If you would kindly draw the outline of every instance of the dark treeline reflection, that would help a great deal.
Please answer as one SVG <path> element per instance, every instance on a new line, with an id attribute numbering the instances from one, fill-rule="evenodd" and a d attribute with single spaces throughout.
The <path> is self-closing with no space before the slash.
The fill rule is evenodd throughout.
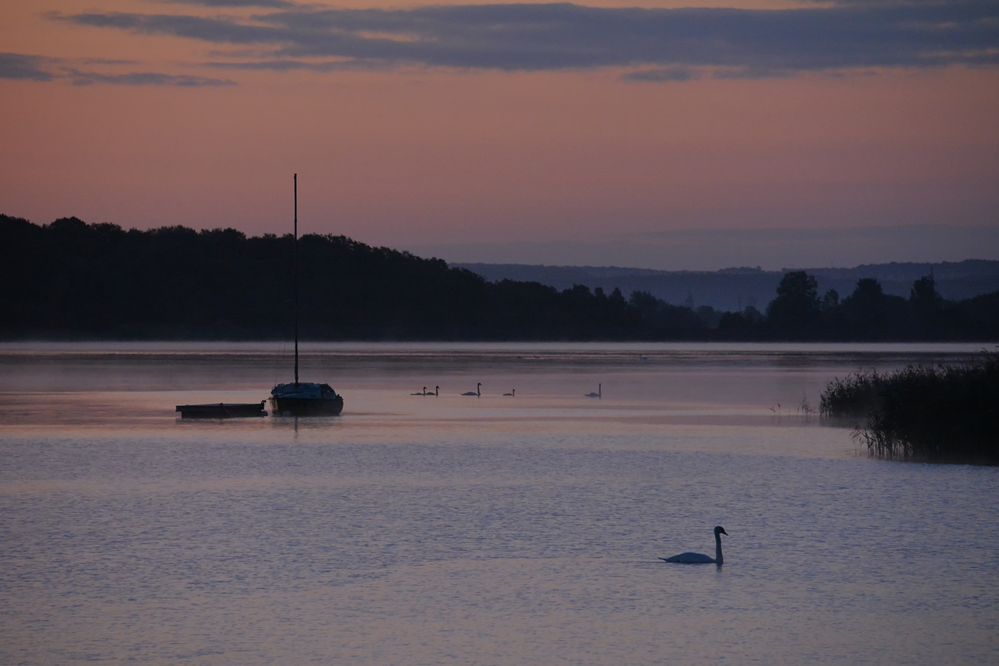
<path id="1" fill-rule="evenodd" d="M 643 292 L 604 291 L 579 285 L 562 291 L 533 282 L 489 282 L 467 270 L 450 268 L 440 259 L 423 259 L 405 252 L 367 246 L 342 236 L 305 235 L 298 240 L 302 337 L 316 339 L 507 340 L 982 340 L 999 338 L 999 292 L 959 302 L 944 301 L 935 290 L 932 275 L 914 282 L 909 299 L 884 294 L 876 279 L 861 280 L 852 295 L 818 294 L 815 279 L 803 272 L 787 272 L 765 314 L 751 307 L 736 314 L 671 305 Z M 42 227 L 23 219 L 0 215 L 0 272 L 4 287 L 0 293 L 0 335 L 6 338 L 267 339 L 290 337 L 293 296 L 292 235 L 251 237 L 230 228 L 198 232 L 181 226 L 140 231 L 64 218 Z"/>

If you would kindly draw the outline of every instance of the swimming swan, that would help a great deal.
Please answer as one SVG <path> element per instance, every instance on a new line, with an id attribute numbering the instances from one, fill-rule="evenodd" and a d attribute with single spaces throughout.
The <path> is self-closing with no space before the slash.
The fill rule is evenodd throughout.
<path id="1" fill-rule="evenodd" d="M 510 391 L 512 392 L 503 393 L 503 396 L 508 397 L 515 397 L 515 393 L 516 389 L 514 388 Z"/>
<path id="2" fill-rule="evenodd" d="M 421 392 L 415 392 L 410 394 L 410 395 L 417 396 L 426 396 L 427 394 L 427 388 L 428 387 L 424 386 Z"/>
<path id="3" fill-rule="evenodd" d="M 714 563 L 720 566 L 723 564 L 723 558 L 720 534 L 728 534 L 722 526 L 715 526 L 714 533 L 716 545 L 716 557 L 712 558 L 707 555 L 699 553 L 686 552 L 667 558 L 658 558 L 669 563 L 694 564 L 703 564 Z"/>
<path id="4" fill-rule="evenodd" d="M 476 391 L 472 392 L 471 391 L 460 394 L 463 396 L 481 397 L 481 383 L 477 383 Z"/>
<path id="5" fill-rule="evenodd" d="M 439 386 L 435 386 L 434 392 L 426 391 L 421 395 L 423 395 L 427 397 L 439 397 Z M 413 395 L 417 395 L 419 394 L 415 394 Z"/>
<path id="6" fill-rule="evenodd" d="M 602 398 L 602 384 L 598 384 L 598 392 L 592 392 L 588 393 L 583 397 L 594 398 Z"/>

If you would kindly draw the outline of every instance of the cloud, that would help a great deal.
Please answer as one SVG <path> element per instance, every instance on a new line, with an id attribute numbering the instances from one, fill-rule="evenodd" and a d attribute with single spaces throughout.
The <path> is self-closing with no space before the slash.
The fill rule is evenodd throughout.
<path id="1" fill-rule="evenodd" d="M 130 61 L 119 60 L 93 59 L 66 60 L 26 54 L 0 53 L 0 79 L 15 79 L 44 82 L 60 80 L 69 81 L 77 85 L 91 85 L 95 84 L 197 87 L 234 85 L 233 81 L 189 75 L 177 75 L 152 72 L 134 72 L 115 74 L 103 73 L 83 68 L 95 65 L 107 65 L 118 66 L 135 64 Z"/>
<path id="2" fill-rule="evenodd" d="M 159 2 L 167 4 L 188 5 L 195 5 L 213 8 L 246 8 L 258 7 L 265 8 L 267 7 L 278 8 L 295 7 L 295 3 L 289 0 L 158 0 Z"/>
<path id="3" fill-rule="evenodd" d="M 160 35 L 170 35 L 217 43 L 244 44 L 263 44 L 274 43 L 287 36 L 273 28 L 242 23 L 239 19 L 225 18 L 210 18 L 188 15 L 151 15 L 128 13 L 88 13 L 69 16 L 57 13 L 46 14 L 50 19 L 65 21 L 87 27 L 110 28 L 143 34 Z"/>
<path id="4" fill-rule="evenodd" d="M 364 69 L 386 69 L 389 65 L 385 63 L 356 61 L 339 59 L 335 60 L 307 60 L 287 58 L 275 58 L 272 59 L 228 61 L 218 60 L 203 63 L 204 66 L 217 69 L 269 71 L 278 72 L 303 71 L 310 71 L 322 73 L 336 71 Z"/>
<path id="5" fill-rule="evenodd" d="M 628 81 L 643 82 L 683 82 L 697 79 L 703 76 L 702 72 L 694 68 L 678 67 L 665 67 L 667 68 L 647 69 L 642 69 L 630 72 L 624 75 L 624 79 Z"/>
<path id="6" fill-rule="evenodd" d="M 0 53 L 0 79 L 16 79 L 36 81 L 49 81 L 54 78 L 49 69 L 50 60 L 44 57 L 12 53 Z"/>
<path id="7" fill-rule="evenodd" d="M 77 25 L 122 30 L 140 34 L 170 35 L 221 45 L 267 48 L 270 56 L 257 62 L 274 64 L 273 69 L 308 68 L 309 59 L 366 65 L 418 66 L 513 71 L 536 71 L 614 67 L 637 68 L 627 78 L 633 81 L 679 81 L 697 78 L 710 68 L 719 76 L 744 77 L 790 76 L 806 72 L 880 68 L 923 68 L 956 65 L 993 65 L 999 62 L 999 0 L 919 2 L 848 2 L 795 9 L 761 11 L 711 8 L 661 9 L 593 7 L 568 4 L 515 4 L 428 6 L 408 9 L 347 9 L 291 6 L 246 17 L 94 12 L 51 16 Z M 223 0 L 190 0 L 202 5 L 220 5 Z"/>
<path id="8" fill-rule="evenodd" d="M 105 84 L 135 86 L 209 87 L 214 87 L 235 85 L 235 81 L 186 75 L 175 75 L 151 72 L 136 72 L 121 74 L 103 74 L 91 72 L 74 71 L 68 78 L 76 85 L 86 85 Z"/>

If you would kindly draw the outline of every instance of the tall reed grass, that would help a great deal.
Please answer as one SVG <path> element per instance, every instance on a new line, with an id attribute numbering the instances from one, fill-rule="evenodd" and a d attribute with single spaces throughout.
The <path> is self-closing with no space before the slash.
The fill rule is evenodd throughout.
<path id="1" fill-rule="evenodd" d="M 999 465 L 999 353 L 984 352 L 974 361 L 963 365 L 930 367 L 910 366 L 894 373 L 858 372 L 844 379 L 834 379 L 826 388 L 821 397 L 820 409 L 823 415 L 831 417 L 859 417 L 867 420 L 858 435 L 873 456 L 895 460 L 968 463 Z"/>

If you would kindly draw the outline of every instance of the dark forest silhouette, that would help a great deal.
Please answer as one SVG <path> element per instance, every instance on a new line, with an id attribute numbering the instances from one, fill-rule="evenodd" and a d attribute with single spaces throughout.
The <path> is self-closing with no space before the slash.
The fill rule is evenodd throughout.
<path id="1" fill-rule="evenodd" d="M 842 298 L 832 291 L 819 295 L 815 279 L 802 271 L 785 274 L 765 314 L 751 307 L 736 313 L 671 305 L 639 290 L 629 295 L 579 285 L 561 291 L 535 282 L 500 281 L 492 283 L 465 269 L 451 268 L 443 261 L 363 244 L 342 236 L 304 235 L 299 241 L 302 329 L 304 338 L 339 340 L 999 340 L 999 291 L 959 302 L 944 301 L 936 292 L 931 275 L 914 282 L 909 299 L 884 294 L 876 279 L 861 279 L 852 295 Z M 45 338 L 176 339 L 282 339 L 290 336 L 292 235 L 248 237 L 233 228 L 198 231 L 179 226 L 144 231 L 123 229 L 113 224 L 88 224 L 72 216 L 39 226 L 20 218 L 0 215 L 0 274 L 5 288 L 0 293 L 0 337 L 7 339 Z"/>

